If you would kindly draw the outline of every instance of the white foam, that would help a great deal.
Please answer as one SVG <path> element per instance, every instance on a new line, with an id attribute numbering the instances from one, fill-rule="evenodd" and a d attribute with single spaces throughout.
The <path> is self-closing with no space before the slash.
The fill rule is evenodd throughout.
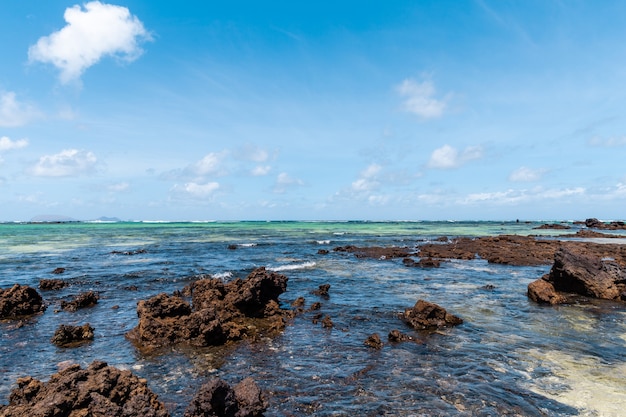
<path id="1" fill-rule="evenodd" d="M 323 245 L 331 244 L 329 243 L 332 241 L 328 240 L 319 240 L 315 242 L 318 244 Z"/>
<path id="2" fill-rule="evenodd" d="M 287 271 L 303 269 L 310 269 L 315 267 L 316 266 L 316 262 L 310 261 L 309 262 L 305 262 L 297 264 L 284 265 L 275 267 L 269 267 L 268 270 L 276 272 Z"/>
<path id="3" fill-rule="evenodd" d="M 233 275 L 233 273 L 229 271 L 224 272 L 210 275 L 214 278 L 221 279 L 223 280 L 224 279 L 231 278 Z"/>

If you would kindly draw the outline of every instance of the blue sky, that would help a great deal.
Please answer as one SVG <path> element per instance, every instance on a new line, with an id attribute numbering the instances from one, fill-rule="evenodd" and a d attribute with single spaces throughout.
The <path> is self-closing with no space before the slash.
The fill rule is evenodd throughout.
<path id="1" fill-rule="evenodd" d="M 0 220 L 27 220 L 42 214 L 57 214 L 85 220 L 106 216 L 139 220 L 334 219 L 409 220 L 626 218 L 626 3 L 619 1 L 353 1 L 331 2 L 186 1 L 124 0 L 112 2 L 40 1 L 0 2 Z"/>

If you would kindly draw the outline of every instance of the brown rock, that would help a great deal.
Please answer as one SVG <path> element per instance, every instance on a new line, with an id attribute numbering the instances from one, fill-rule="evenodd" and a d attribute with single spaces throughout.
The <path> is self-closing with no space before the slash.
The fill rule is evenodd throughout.
<path id="1" fill-rule="evenodd" d="M 429 257 L 427 258 L 421 258 L 417 263 L 413 259 L 408 257 L 403 259 L 403 264 L 409 267 L 432 268 L 436 268 L 440 267 L 440 261 Z"/>
<path id="2" fill-rule="evenodd" d="M 419 330 L 426 329 L 433 329 L 457 325 L 463 323 L 463 320 L 449 313 L 443 308 L 433 303 L 422 300 L 418 300 L 414 307 L 405 311 L 400 317 L 403 321 L 412 327 Z"/>
<path id="3" fill-rule="evenodd" d="M 184 413 L 184 417 L 261 417 L 267 408 L 267 401 L 264 394 L 252 378 L 247 378 L 242 381 L 233 388 L 220 378 L 213 378 L 206 383 L 199 390 Z"/>
<path id="4" fill-rule="evenodd" d="M 91 307 L 97 304 L 99 298 L 98 294 L 92 291 L 87 291 L 89 292 L 82 293 L 77 296 L 71 301 L 61 301 L 61 309 L 68 311 L 75 311 L 79 309 L 84 308 Z"/>
<path id="5" fill-rule="evenodd" d="M 415 340 L 414 338 L 409 335 L 402 333 L 399 330 L 395 329 L 389 332 L 388 336 L 388 340 L 391 342 L 395 343 L 400 342 L 411 341 Z"/>
<path id="6" fill-rule="evenodd" d="M 0 319 L 16 319 L 22 316 L 30 315 L 43 312 L 46 307 L 40 294 L 34 288 L 27 286 L 16 284 L 11 288 L 7 289 L 0 289 Z"/>
<path id="7" fill-rule="evenodd" d="M 330 317 L 331 316 L 325 316 L 322 320 L 322 327 L 327 328 L 331 328 L 335 325 Z"/>
<path id="8" fill-rule="evenodd" d="M 409 256 L 412 252 L 411 250 L 405 247 L 404 248 L 398 247 L 359 247 L 351 245 L 340 247 L 332 249 L 337 252 L 344 252 L 353 253 L 358 258 L 369 258 L 384 259 L 403 258 Z"/>
<path id="9" fill-rule="evenodd" d="M 60 279 L 41 279 L 39 282 L 39 289 L 44 290 L 58 290 L 63 288 L 67 286 L 69 284 L 65 281 Z"/>
<path id="10" fill-rule="evenodd" d="M 322 284 L 324 285 L 320 285 L 318 290 L 313 291 L 313 294 L 318 295 L 324 297 L 328 297 L 329 295 L 330 284 Z"/>
<path id="11" fill-rule="evenodd" d="M 565 302 L 566 298 L 562 294 L 557 293 L 552 283 L 548 282 L 545 278 L 541 278 L 533 282 L 528 285 L 528 297 L 532 300 L 538 303 L 547 304 L 559 304 Z"/>
<path id="12" fill-rule="evenodd" d="M 380 337 L 377 333 L 375 333 L 367 337 L 364 343 L 367 346 L 376 349 L 380 349 L 383 347 L 383 343 Z"/>
<path id="13" fill-rule="evenodd" d="M 55 274 L 61 274 L 65 272 L 66 270 L 65 268 L 61 267 L 57 267 L 50 273 Z"/>
<path id="14" fill-rule="evenodd" d="M 60 347 L 75 347 L 90 341 L 94 339 L 94 329 L 87 323 L 82 326 L 60 325 L 55 332 L 55 333 L 51 340 L 52 343 Z"/>
<path id="15" fill-rule="evenodd" d="M 137 377 L 129 371 L 121 371 L 104 363 L 95 361 L 84 371 L 78 364 L 71 365 L 50 377 L 49 381 L 44 383 L 31 377 L 19 378 L 15 389 L 11 392 L 8 405 L 0 407 L 0 415 L 8 417 L 62 416 L 79 417 L 77 416 L 164 417 L 170 416 L 155 394 L 149 390 L 144 380 Z"/>
<path id="16" fill-rule="evenodd" d="M 191 305 L 180 297 L 161 294 L 138 303 L 137 312 L 140 323 L 126 336 L 140 348 L 149 348 L 183 343 L 195 346 L 215 346 L 264 333 L 273 333 L 284 329 L 285 319 L 296 313 L 279 308 L 278 297 L 286 289 L 287 277 L 259 268 L 251 272 L 245 280 L 238 279 L 226 284 L 222 280 L 213 278 L 203 278 L 189 285 L 181 292 L 191 296 L 192 301 Z"/>

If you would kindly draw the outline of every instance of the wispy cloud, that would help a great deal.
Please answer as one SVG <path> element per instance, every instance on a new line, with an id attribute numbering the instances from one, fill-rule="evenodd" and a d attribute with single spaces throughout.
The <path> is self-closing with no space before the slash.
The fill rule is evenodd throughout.
<path id="1" fill-rule="evenodd" d="M 38 113 L 33 106 L 18 101 L 14 92 L 2 92 L 0 95 L 0 127 L 15 127 L 24 125 L 36 117 Z"/>
<path id="2" fill-rule="evenodd" d="M 626 146 L 626 136 L 619 137 L 601 138 L 596 136 L 588 140 L 588 145 L 596 147 L 609 147 L 607 148 Z"/>
<path id="3" fill-rule="evenodd" d="M 513 171 L 509 176 L 507 180 L 514 182 L 532 182 L 539 181 L 548 170 L 542 168 L 538 169 L 533 169 L 523 166 Z"/>
<path id="4" fill-rule="evenodd" d="M 367 191 L 371 191 L 375 190 L 379 187 L 380 183 L 378 179 L 378 174 L 382 171 L 382 166 L 378 164 L 374 163 L 369 165 L 366 169 L 361 172 L 359 178 L 353 182 L 351 186 L 352 190 L 358 192 Z"/>
<path id="5" fill-rule="evenodd" d="M 279 194 L 285 193 L 289 188 L 305 185 L 303 181 L 297 178 L 292 177 L 287 172 L 282 172 L 277 176 L 273 191 Z"/>
<path id="6" fill-rule="evenodd" d="M 479 159 L 483 157 L 483 149 L 479 146 L 469 146 L 461 151 L 447 144 L 434 150 L 427 164 L 427 168 L 444 169 L 453 169 L 461 166 L 470 161 Z"/>
<path id="7" fill-rule="evenodd" d="M 404 98 L 403 105 L 403 110 L 416 115 L 423 119 L 429 119 L 438 118 L 442 116 L 446 108 L 446 104 L 447 98 L 440 99 L 435 97 L 436 90 L 432 81 L 426 80 L 419 82 L 412 79 L 405 79 L 397 88 L 397 92 Z"/>
<path id="8" fill-rule="evenodd" d="M 127 62 L 131 62 L 140 56 L 143 51 L 139 46 L 139 42 L 152 39 L 142 22 L 125 7 L 107 4 L 95 1 L 84 4 L 84 9 L 77 5 L 66 9 L 64 15 L 67 25 L 58 31 L 39 39 L 36 44 L 30 47 L 28 53 L 30 62 L 50 63 L 61 71 L 60 78 L 63 84 L 80 78 L 84 71 L 95 64 L 104 56 L 111 56 Z"/>
<path id="9" fill-rule="evenodd" d="M 189 182 L 182 185 L 176 184 L 172 189 L 173 192 L 180 195 L 181 194 L 191 198 L 204 199 L 211 197 L 220 187 L 220 184 L 217 182 L 209 182 L 203 183 Z"/>
<path id="10" fill-rule="evenodd" d="M 95 171 L 97 163 L 97 158 L 92 152 L 73 149 L 68 149 L 52 155 L 47 155 L 40 157 L 38 161 L 29 171 L 32 175 L 43 177 L 60 177 L 77 176 L 91 173 Z"/>

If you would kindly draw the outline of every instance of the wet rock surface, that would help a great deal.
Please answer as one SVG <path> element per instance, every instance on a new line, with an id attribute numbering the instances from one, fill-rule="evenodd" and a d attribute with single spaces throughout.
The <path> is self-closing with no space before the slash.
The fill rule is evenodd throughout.
<path id="1" fill-rule="evenodd" d="M 15 284 L 12 288 L 0 289 L 0 319 L 17 319 L 21 317 L 42 312 L 46 309 L 44 302 L 40 294 L 34 288 L 23 285 Z"/>
<path id="2" fill-rule="evenodd" d="M 580 248 L 570 248 L 562 247 L 555 254 L 554 263 L 549 273 L 528 285 L 528 296 L 533 300 L 540 303 L 555 304 L 567 302 L 566 294 L 573 294 L 609 300 L 626 300 L 626 269 L 612 258 L 601 258 L 594 254 L 590 254 Z"/>
<path id="3" fill-rule="evenodd" d="M 407 309 L 399 317 L 407 324 L 415 329 L 420 330 L 434 329 L 458 325 L 463 323 L 462 319 L 449 313 L 442 307 L 436 304 L 422 300 L 418 300 L 413 308 Z"/>
<path id="4" fill-rule="evenodd" d="M 408 257 L 403 259 L 403 264 L 408 267 L 431 268 L 436 268 L 440 267 L 441 262 L 438 260 L 430 258 L 420 258 L 417 262 L 413 259 Z"/>
<path id="5" fill-rule="evenodd" d="M 247 378 L 242 381 L 233 387 L 229 385 L 223 380 L 219 378 L 213 378 L 201 387 L 185 411 L 184 417 L 261 417 L 267 408 L 268 402 L 265 395 L 252 378 Z"/>
<path id="6" fill-rule="evenodd" d="M 194 346 L 212 346 L 282 330 L 285 324 L 285 319 L 292 316 L 293 312 L 279 308 L 278 298 L 286 289 L 288 278 L 284 275 L 268 271 L 262 267 L 251 272 L 245 280 L 238 278 L 228 284 L 217 278 L 203 278 L 187 286 L 182 293 L 191 295 L 191 304 L 178 295 L 168 295 L 163 293 L 138 303 L 137 310 L 139 324 L 126 336 L 139 347 L 149 348 L 184 343 Z"/>
<path id="7" fill-rule="evenodd" d="M 592 228 L 606 230 L 626 230 L 626 223 L 619 221 L 615 221 L 607 223 L 601 221 L 596 218 L 589 218 L 585 220 L 584 225 L 589 228 Z"/>
<path id="8" fill-rule="evenodd" d="M 139 378 L 128 371 L 109 366 L 103 362 L 95 361 L 85 369 L 76 364 L 70 366 L 51 376 L 48 382 L 42 382 L 31 377 L 19 378 L 15 389 L 11 392 L 8 405 L 0 407 L 0 416 L 7 417 L 62 416 L 80 417 L 78 416 L 163 417 L 170 416 L 165 407 L 148 387 L 145 380 Z"/>
<path id="9" fill-rule="evenodd" d="M 44 290 L 58 290 L 63 288 L 67 286 L 69 284 L 65 281 L 60 279 L 41 279 L 39 282 L 39 289 Z"/>
<path id="10" fill-rule="evenodd" d="M 94 336 L 94 329 L 87 323 L 81 326 L 60 325 L 55 332 L 51 340 L 51 343 L 60 347 L 75 347 L 93 340 Z"/>
<path id="11" fill-rule="evenodd" d="M 403 258 L 409 256 L 414 252 L 410 249 L 405 247 L 360 247 L 349 245 L 345 246 L 337 247 L 332 250 L 336 252 L 345 252 L 354 254 L 358 258 L 369 258 L 384 259 Z"/>
<path id="12" fill-rule="evenodd" d="M 377 333 L 375 333 L 369 336 L 368 336 L 364 343 L 365 345 L 374 349 L 380 349 L 383 347 L 383 343 L 380 337 Z"/>
<path id="13" fill-rule="evenodd" d="M 72 312 L 80 309 L 94 306 L 98 303 L 99 295 L 93 291 L 88 291 L 80 294 L 70 301 L 61 301 L 61 309 Z"/>

